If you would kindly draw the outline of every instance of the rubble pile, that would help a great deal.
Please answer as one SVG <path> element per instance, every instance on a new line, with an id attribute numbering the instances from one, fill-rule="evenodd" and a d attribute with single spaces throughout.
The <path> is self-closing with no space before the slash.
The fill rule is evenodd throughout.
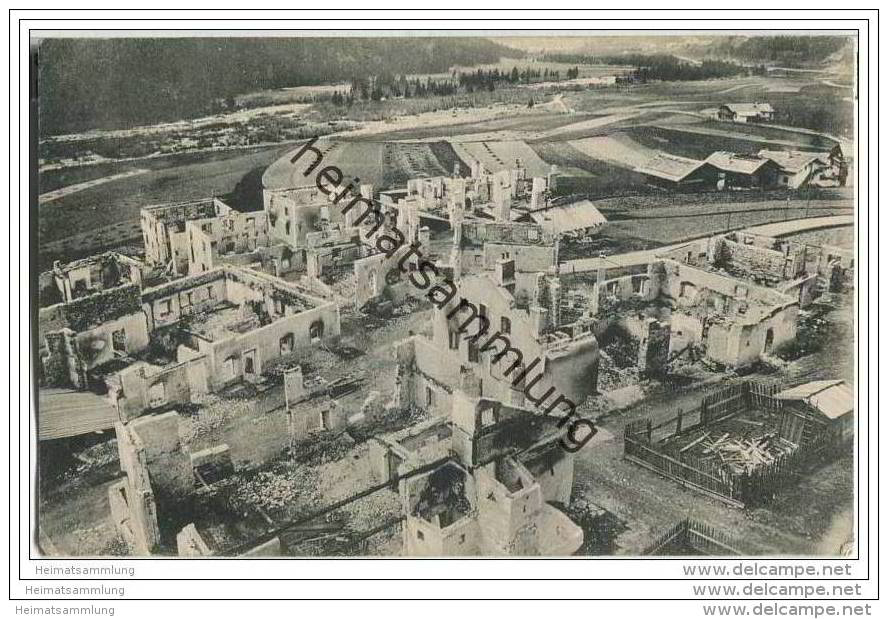
<path id="1" fill-rule="evenodd" d="M 342 432 L 335 434 L 329 433 L 317 433 L 304 440 L 300 441 L 292 446 L 291 451 L 293 461 L 305 465 L 316 466 L 342 459 L 350 449 L 355 446 L 355 441 L 348 433 Z"/>
<path id="2" fill-rule="evenodd" d="M 230 418 L 249 415 L 253 410 L 253 402 L 240 398 L 222 398 L 214 394 L 207 394 L 194 399 L 198 405 L 197 410 L 189 417 L 181 417 L 180 422 L 180 437 L 184 445 L 189 445 L 201 438 L 210 436 L 221 429 Z"/>
<path id="3" fill-rule="evenodd" d="M 603 392 L 608 392 L 638 383 L 640 380 L 637 366 L 625 364 L 625 351 L 623 345 L 619 345 L 614 348 L 608 347 L 601 349 L 598 382 L 598 391 Z M 618 360 L 611 353 L 616 351 Z"/>
<path id="4" fill-rule="evenodd" d="M 240 512 L 250 508 L 258 508 L 270 511 L 286 510 L 296 504 L 306 504 L 317 498 L 317 482 L 309 470 L 302 467 L 292 469 L 279 467 L 271 470 L 260 471 L 252 475 L 247 479 L 240 479 L 229 498 L 232 508 Z"/>

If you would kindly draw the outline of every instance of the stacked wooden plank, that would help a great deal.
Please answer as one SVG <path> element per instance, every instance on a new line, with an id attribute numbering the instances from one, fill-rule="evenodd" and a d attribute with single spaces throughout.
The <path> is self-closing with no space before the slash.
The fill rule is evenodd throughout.
<path id="1" fill-rule="evenodd" d="M 783 456 L 792 453 L 796 449 L 797 445 L 779 436 L 777 432 L 769 432 L 754 438 L 743 438 L 732 436 L 727 432 L 715 440 L 707 436 L 699 440 L 703 448 L 703 459 L 717 459 L 735 473 L 749 473 L 761 466 L 771 464 Z"/>

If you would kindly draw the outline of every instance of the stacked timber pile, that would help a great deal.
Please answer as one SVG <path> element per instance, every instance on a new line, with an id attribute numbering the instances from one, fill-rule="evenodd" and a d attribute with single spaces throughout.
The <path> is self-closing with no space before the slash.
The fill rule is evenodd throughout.
<path id="1" fill-rule="evenodd" d="M 779 436 L 777 432 L 770 432 L 756 438 L 741 438 L 725 433 L 717 439 L 713 439 L 707 432 L 694 442 L 683 449 L 687 449 L 694 444 L 700 443 L 703 448 L 702 452 L 704 460 L 718 460 L 733 472 L 738 474 L 749 473 L 761 466 L 771 464 L 783 456 L 790 454 L 796 450 L 797 445 Z"/>

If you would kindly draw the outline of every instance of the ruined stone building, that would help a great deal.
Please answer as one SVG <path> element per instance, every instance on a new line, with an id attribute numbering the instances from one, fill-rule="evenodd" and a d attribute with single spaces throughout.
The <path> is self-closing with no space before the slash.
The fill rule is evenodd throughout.
<path id="1" fill-rule="evenodd" d="M 40 307 L 38 317 L 40 374 L 42 383 L 48 386 L 71 386 L 83 389 L 86 385 L 88 371 L 113 359 L 143 350 L 148 345 L 150 328 L 141 309 L 140 295 L 143 272 L 142 266 L 138 261 L 114 252 L 109 252 L 64 265 L 56 264 L 53 270 L 40 278 L 51 289 L 58 291 L 54 298 L 43 293 L 40 299 L 63 299 L 59 302 Z"/>
<path id="2" fill-rule="evenodd" d="M 480 162 L 472 160 L 470 168 L 470 175 L 464 178 L 455 166 L 453 177 L 444 176 L 409 179 L 405 189 L 380 192 L 381 204 L 402 207 L 413 206 L 427 216 L 431 215 L 447 221 L 453 226 L 464 220 L 480 216 L 508 223 L 520 214 L 516 211 L 513 215 L 513 207 L 522 211 L 544 209 L 548 203 L 554 188 L 557 171 L 554 165 L 552 171 L 548 176 L 531 178 L 519 160 L 515 162 L 515 166 L 492 173 L 488 172 Z"/>
<path id="3" fill-rule="evenodd" d="M 528 555 L 561 556 L 573 554 L 583 543 L 583 531 L 560 510 L 570 502 L 573 479 L 573 455 L 559 446 L 563 432 L 555 419 L 528 408 L 482 397 L 478 382 L 467 376 L 454 390 L 450 410 L 445 414 L 392 435 L 378 438 L 371 443 L 371 456 L 378 479 L 398 483 L 405 521 L 402 529 L 403 555 L 417 556 Z"/>
<path id="4" fill-rule="evenodd" d="M 146 416 L 126 424 L 120 423 L 115 425 L 120 465 L 125 477 L 108 487 L 108 494 L 112 521 L 121 537 L 133 552 L 140 555 L 148 555 L 156 551 L 162 544 L 160 523 L 176 510 L 177 504 L 194 492 L 194 479 L 188 455 L 183 451 L 178 432 L 178 413 L 171 411 L 164 414 Z"/>
<path id="5" fill-rule="evenodd" d="M 458 222 L 454 227 L 453 247 L 450 260 L 458 277 L 464 272 L 493 271 L 501 260 L 512 260 L 517 272 L 524 273 L 546 272 L 558 265 L 558 236 L 544 230 L 540 224 L 507 223 L 479 220 Z"/>
<path id="6" fill-rule="evenodd" d="M 115 425 L 120 466 L 123 477 L 108 487 L 111 520 L 121 538 L 133 554 L 144 556 L 169 552 L 173 549 L 181 556 L 206 556 L 215 554 L 218 538 L 226 529 L 256 525 L 233 512 L 223 515 L 227 524 L 217 523 L 211 514 L 203 514 L 196 508 L 197 500 L 212 484 L 231 473 L 233 468 L 227 445 L 222 444 L 195 452 L 189 451 L 182 443 L 179 433 L 179 415 L 175 410 L 164 413 L 148 415 L 132 421 Z M 245 555 L 280 556 L 280 540 L 274 539 L 248 550 Z M 208 521 L 199 527 L 193 522 L 185 524 L 181 520 L 195 517 Z"/>
<path id="7" fill-rule="evenodd" d="M 51 274 L 62 294 L 73 296 L 71 300 L 40 308 L 38 318 L 41 386 L 93 391 L 103 396 L 121 421 L 191 402 L 197 396 L 240 380 L 259 381 L 265 365 L 305 348 L 338 339 L 340 327 L 338 306 L 284 281 L 256 270 L 225 266 L 140 290 L 140 266 L 137 261 L 111 253 L 57 267 Z M 146 355 L 151 345 L 151 361 Z"/>
<path id="8" fill-rule="evenodd" d="M 810 252 L 808 246 L 802 243 L 738 231 L 692 242 L 670 251 L 664 252 L 662 256 L 705 269 L 720 272 L 745 281 L 774 289 L 798 299 L 800 308 L 808 306 L 814 300 L 818 286 L 818 273 L 815 263 L 817 251 Z"/>
<path id="9" fill-rule="evenodd" d="M 298 349 L 338 338 L 340 329 L 339 310 L 335 304 L 313 296 L 275 277 L 252 270 L 225 266 L 200 275 L 192 276 L 145 290 L 142 295 L 142 307 L 151 331 L 163 331 L 178 342 L 177 359 L 181 362 L 200 356 L 204 358 L 210 389 L 215 390 L 237 380 L 258 380 L 265 364 Z M 174 328 L 177 335 L 170 334 L 169 328 Z"/>
<path id="10" fill-rule="evenodd" d="M 111 251 L 63 264 L 57 261 L 51 270 L 41 275 L 41 300 L 50 299 L 65 302 L 70 302 L 76 299 L 119 286 L 125 283 L 132 283 L 140 286 L 149 269 L 142 261 L 120 253 Z M 47 290 L 50 286 L 54 290 Z"/>
<path id="11" fill-rule="evenodd" d="M 547 411 L 559 407 L 553 394 L 579 404 L 589 395 L 596 392 L 598 368 L 598 348 L 592 321 L 584 320 L 566 324 L 560 320 L 560 282 L 558 278 L 540 273 L 518 273 L 512 260 L 500 260 L 496 272 L 462 276 L 458 283 L 457 294 L 451 302 L 434 311 L 431 339 L 419 335 L 407 340 L 398 347 L 399 377 L 404 399 L 431 410 L 448 410 L 451 404 L 452 390 L 449 385 L 460 384 L 462 373 L 478 377 L 481 396 L 519 405 L 537 406 Z"/>
<path id="12" fill-rule="evenodd" d="M 147 265 L 164 269 L 169 275 L 177 276 L 202 273 L 223 264 L 248 264 L 254 262 L 263 263 L 263 250 L 274 244 L 274 240 L 269 234 L 269 223 L 265 212 L 240 212 L 225 204 L 220 198 L 213 198 L 189 202 L 158 205 L 142 208 L 140 219 Z"/>
<path id="13" fill-rule="evenodd" d="M 591 312 L 600 323 L 617 323 L 625 326 L 638 337 L 651 363 L 662 365 L 668 356 L 680 354 L 689 347 L 696 347 L 711 360 L 730 367 L 746 366 L 795 339 L 798 319 L 799 303 L 798 297 L 711 269 L 664 257 L 650 263 L 646 273 L 606 279 L 605 269 L 600 269 L 594 289 Z M 656 345 L 654 351 L 646 348 L 652 344 Z"/>
<path id="14" fill-rule="evenodd" d="M 217 266 L 228 263 L 237 263 L 246 264 L 257 259 L 256 252 L 261 248 L 268 247 L 271 240 L 268 233 L 268 221 L 265 212 L 242 213 L 230 209 L 215 217 L 189 220 L 186 224 L 186 231 L 189 250 L 189 274 L 197 274 L 209 271 Z"/>
<path id="15" fill-rule="evenodd" d="M 146 261 L 149 265 L 167 268 L 172 275 L 183 275 L 189 273 L 190 249 L 185 225 L 189 220 L 214 218 L 231 209 L 217 198 L 212 198 L 185 202 L 156 205 L 142 208 L 140 214 L 140 222 Z"/>

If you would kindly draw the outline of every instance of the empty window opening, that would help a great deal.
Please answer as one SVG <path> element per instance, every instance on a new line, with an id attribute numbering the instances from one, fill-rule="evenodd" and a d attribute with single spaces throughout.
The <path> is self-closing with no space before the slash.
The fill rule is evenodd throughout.
<path id="1" fill-rule="evenodd" d="M 256 350 L 254 349 L 249 351 L 244 354 L 244 374 L 249 375 L 254 375 L 258 373 L 256 367 L 257 363 L 256 354 Z"/>
<path id="2" fill-rule="evenodd" d="M 769 328 L 766 333 L 765 341 L 764 346 L 764 352 L 769 353 L 773 345 L 774 339 L 774 332 L 772 328 Z"/>
<path id="3" fill-rule="evenodd" d="M 115 352 L 126 353 L 126 333 L 124 329 L 120 329 L 112 332 L 112 350 Z"/>
<path id="4" fill-rule="evenodd" d="M 285 355 L 290 353 L 294 350 L 295 337 L 293 333 L 289 333 L 282 337 L 279 342 L 280 350 L 280 355 Z"/>
<path id="5" fill-rule="evenodd" d="M 167 402 L 165 391 L 165 386 L 161 381 L 150 386 L 148 393 L 148 402 L 150 408 L 157 408 L 166 404 Z"/>
<path id="6" fill-rule="evenodd" d="M 324 334 L 324 325 L 322 321 L 319 320 L 314 322 L 310 325 L 309 331 L 310 339 L 312 343 L 316 343 L 320 342 Z"/>
<path id="7" fill-rule="evenodd" d="M 230 356 L 223 361 L 222 368 L 222 375 L 224 380 L 230 380 L 236 378 L 236 357 Z"/>

